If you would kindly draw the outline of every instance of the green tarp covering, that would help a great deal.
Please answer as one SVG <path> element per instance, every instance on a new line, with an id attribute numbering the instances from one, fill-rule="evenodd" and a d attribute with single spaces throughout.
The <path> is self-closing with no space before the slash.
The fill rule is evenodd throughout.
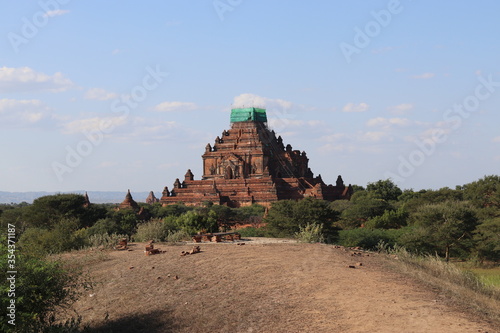
<path id="1" fill-rule="evenodd" d="M 231 123 L 236 122 L 250 121 L 263 122 L 267 122 L 266 110 L 259 108 L 255 108 L 236 108 L 231 110 L 231 117 L 230 119 Z"/>

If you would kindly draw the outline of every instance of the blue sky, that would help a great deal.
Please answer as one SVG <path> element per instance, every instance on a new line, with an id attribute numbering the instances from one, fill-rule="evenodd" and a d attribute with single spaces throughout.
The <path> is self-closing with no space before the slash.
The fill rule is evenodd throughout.
<path id="1" fill-rule="evenodd" d="M 28 2 L 2 1 L 0 30 L 0 191 L 71 191 L 75 190 L 144 191 L 153 190 L 157 195 L 190 168 L 198 180 L 201 176 L 202 156 L 205 145 L 230 126 L 229 113 L 231 105 L 267 107 L 270 126 L 296 149 L 307 151 L 311 169 L 328 183 L 334 183 L 339 173 L 347 183 L 362 185 L 390 177 L 402 188 L 423 189 L 459 186 L 489 174 L 498 174 L 500 162 L 500 82 L 499 3 L 495 1 L 410 1 L 264 1 L 260 0 L 146 1 L 109 1 L 43 0 Z"/>

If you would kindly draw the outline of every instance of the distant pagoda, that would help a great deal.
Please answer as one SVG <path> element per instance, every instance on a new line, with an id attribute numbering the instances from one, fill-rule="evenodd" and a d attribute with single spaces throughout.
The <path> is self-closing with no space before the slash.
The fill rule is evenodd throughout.
<path id="1" fill-rule="evenodd" d="M 351 186 L 345 186 L 341 176 L 338 176 L 335 186 L 325 184 L 319 174 L 316 178 L 308 166 L 308 160 L 305 151 L 293 150 L 291 145 L 284 145 L 281 136 L 276 137 L 274 130 L 268 130 L 266 109 L 253 108 L 236 108 L 231 110 L 231 129 L 223 131 L 221 137 L 217 136 L 214 145 L 207 144 L 203 156 L 203 174 L 201 180 L 194 180 L 194 176 L 191 170 L 187 171 L 182 182 L 177 178 L 170 192 L 166 186 L 159 201 L 165 205 L 182 202 L 188 205 L 198 205 L 206 201 L 210 201 L 216 204 L 227 205 L 231 207 L 238 207 L 257 203 L 268 207 L 274 201 L 290 199 L 295 200 L 311 197 L 331 201 L 341 199 L 349 199 L 353 191 Z"/>

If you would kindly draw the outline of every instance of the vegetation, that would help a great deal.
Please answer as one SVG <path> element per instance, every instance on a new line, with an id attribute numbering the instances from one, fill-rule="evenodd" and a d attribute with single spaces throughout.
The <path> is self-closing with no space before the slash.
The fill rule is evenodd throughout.
<path id="1" fill-rule="evenodd" d="M 10 280 L 4 278 L 0 283 L 1 292 L 0 299 L 1 306 L 5 311 L 15 300 L 15 317 L 5 316 L 0 317 L 0 331 L 5 332 L 69 332 L 79 327 L 79 318 L 73 319 L 63 323 L 56 323 L 54 313 L 68 306 L 76 300 L 80 293 L 81 287 L 88 288 L 93 284 L 82 281 L 81 271 L 77 269 L 67 270 L 58 262 L 17 253 L 15 259 L 16 274 L 14 287 L 10 284 Z M 7 256 L 1 256 L 0 261 L 0 266 L 3 272 L 9 272 Z M 1 253 L 7 253 L 6 238 L 2 237 L 0 247 Z"/>
<path id="2" fill-rule="evenodd" d="M 259 205 L 237 208 L 231 208 L 206 202 L 200 208 L 177 204 L 168 206 L 140 204 L 140 210 L 126 209 L 118 210 L 112 205 L 86 204 L 84 196 L 74 194 L 59 194 L 38 198 L 32 204 L 0 205 L 0 225 L 6 231 L 8 224 L 15 224 L 20 256 L 18 270 L 24 272 L 19 282 L 25 296 L 19 302 L 20 318 L 36 325 L 25 329 L 36 331 L 38 325 L 49 325 L 51 311 L 76 297 L 72 290 L 74 276 L 57 264 L 47 260 L 47 255 L 88 247 L 111 248 L 122 238 L 144 241 L 176 242 L 189 239 L 194 233 L 224 231 L 234 228 L 237 224 L 251 226 L 238 231 L 244 236 L 294 237 L 303 242 L 333 242 L 346 246 L 358 246 L 368 249 L 378 249 L 382 243 L 384 250 L 401 249 L 412 255 L 421 255 L 442 258 L 444 262 L 457 259 L 479 265 L 497 266 L 500 261 L 500 176 L 492 175 L 454 189 L 424 190 L 400 189 L 389 179 L 370 183 L 364 188 L 356 185 L 352 199 L 330 202 L 308 198 L 298 201 L 287 200 L 275 202 L 265 214 L 265 208 Z M 3 257 L 2 265 L 7 265 Z"/>
<path id="3" fill-rule="evenodd" d="M 387 251 L 389 255 L 398 260 L 390 260 L 389 263 L 401 271 L 429 286 L 438 290 L 447 296 L 448 300 L 461 306 L 476 314 L 479 317 L 496 322 L 500 322 L 500 314 L 498 306 L 500 299 L 500 289 L 494 288 L 494 283 L 488 281 L 498 281 L 498 276 L 490 270 L 481 273 L 487 278 L 481 276 L 473 271 L 461 269 L 459 266 L 449 264 L 441 258 L 437 256 L 427 255 L 417 255 L 408 251 L 402 247 L 397 246 Z M 388 247 L 381 243 L 378 248 L 383 251 L 386 251 Z M 482 270 L 475 270 L 478 272 Z"/>

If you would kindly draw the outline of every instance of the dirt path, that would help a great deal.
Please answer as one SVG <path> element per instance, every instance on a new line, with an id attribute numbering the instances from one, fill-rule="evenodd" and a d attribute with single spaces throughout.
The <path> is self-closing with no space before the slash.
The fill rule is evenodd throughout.
<path id="1" fill-rule="evenodd" d="M 90 265 L 90 271 L 100 285 L 73 306 L 85 322 L 104 331 L 127 332 L 361 332 L 490 332 L 497 332 L 491 327 L 445 305 L 439 295 L 384 267 L 382 261 L 375 255 L 352 256 L 350 252 L 330 246 L 317 244 L 269 244 L 247 241 L 243 247 L 232 244 L 201 244 L 201 253 L 180 257 L 181 250 L 189 250 L 192 246 L 173 246 L 157 245 L 167 253 L 145 257 L 142 244 L 133 247 L 134 251 L 110 252 L 107 260 Z M 352 264 L 357 268 L 347 268 Z"/>

